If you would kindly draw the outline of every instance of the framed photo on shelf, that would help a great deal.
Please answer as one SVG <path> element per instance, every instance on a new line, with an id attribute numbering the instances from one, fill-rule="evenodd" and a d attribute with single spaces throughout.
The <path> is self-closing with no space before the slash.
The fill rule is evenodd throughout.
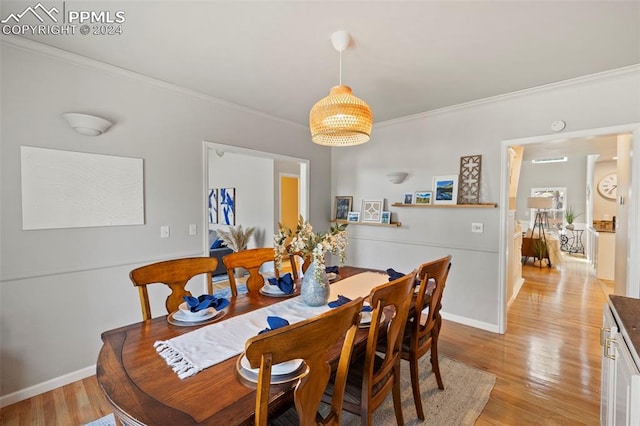
<path id="1" fill-rule="evenodd" d="M 335 196 L 334 216 L 335 220 L 348 220 L 348 216 L 352 209 L 353 196 Z"/>
<path id="2" fill-rule="evenodd" d="M 453 205 L 457 204 L 458 184 L 458 176 L 454 175 L 447 175 L 443 176 L 435 176 L 433 179 L 433 204 L 448 204 Z"/>
<path id="3" fill-rule="evenodd" d="M 350 222 L 359 222 L 360 220 L 360 212 L 353 212 L 353 211 L 348 213 L 347 221 Z"/>
<path id="4" fill-rule="evenodd" d="M 432 204 L 432 199 L 433 191 L 417 191 L 415 194 L 415 204 Z"/>
<path id="5" fill-rule="evenodd" d="M 380 223 L 382 215 L 383 207 L 383 200 L 366 200 L 366 199 L 362 201 L 361 216 L 361 222 L 373 222 Z"/>
<path id="6" fill-rule="evenodd" d="M 404 195 L 403 204 L 413 204 L 413 199 L 414 193 L 405 193 Z"/>
<path id="7" fill-rule="evenodd" d="M 386 224 L 390 224 L 391 215 L 390 211 L 382 211 L 381 216 L 381 223 Z"/>

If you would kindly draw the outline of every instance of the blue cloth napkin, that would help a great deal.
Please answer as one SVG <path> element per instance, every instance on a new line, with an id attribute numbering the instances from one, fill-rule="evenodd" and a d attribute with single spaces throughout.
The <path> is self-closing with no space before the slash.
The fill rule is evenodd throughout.
<path id="1" fill-rule="evenodd" d="M 338 299 L 335 300 L 328 303 L 328 307 L 335 308 L 341 306 L 351 301 L 351 299 L 342 295 L 338 295 Z M 373 308 L 369 305 L 363 305 L 362 312 L 369 312 L 373 311 Z"/>
<path id="2" fill-rule="evenodd" d="M 293 293 L 294 289 L 294 284 L 291 273 L 288 273 L 279 278 L 268 278 L 268 282 L 272 285 L 276 285 L 283 293 L 288 294 Z"/>
<path id="3" fill-rule="evenodd" d="M 388 273 L 389 277 L 389 281 L 393 281 L 402 277 L 406 275 L 405 274 L 394 270 L 395 269 L 390 268 L 385 271 Z"/>
<path id="4" fill-rule="evenodd" d="M 333 273 L 338 274 L 339 272 L 339 267 L 337 266 L 327 266 L 325 269 L 326 273 Z"/>
<path id="5" fill-rule="evenodd" d="M 259 334 L 260 334 L 274 330 L 289 325 L 289 323 L 287 320 L 277 316 L 268 316 L 267 318 L 267 322 L 269 326 L 258 333 Z"/>
<path id="6" fill-rule="evenodd" d="M 195 312 L 212 307 L 218 310 L 225 308 L 229 303 L 228 299 L 222 298 L 218 298 L 214 296 L 204 294 L 206 295 L 201 295 L 197 298 L 192 296 L 183 296 L 183 298 L 189 308 L 191 312 Z"/>

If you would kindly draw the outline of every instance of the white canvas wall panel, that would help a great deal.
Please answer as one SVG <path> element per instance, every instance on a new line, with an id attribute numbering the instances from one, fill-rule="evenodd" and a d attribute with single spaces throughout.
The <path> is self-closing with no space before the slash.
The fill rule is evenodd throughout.
<path id="1" fill-rule="evenodd" d="M 104 226 L 135 225 L 144 224 L 143 171 L 143 160 L 141 159 L 21 146 L 22 203 L 23 230 Z"/>

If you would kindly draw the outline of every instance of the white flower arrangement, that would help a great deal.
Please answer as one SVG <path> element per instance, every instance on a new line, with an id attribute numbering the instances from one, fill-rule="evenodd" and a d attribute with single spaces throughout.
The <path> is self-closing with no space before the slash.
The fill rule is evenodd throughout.
<path id="1" fill-rule="evenodd" d="M 274 235 L 274 251 L 275 265 L 278 271 L 280 271 L 283 257 L 299 253 L 306 257 L 311 257 L 314 265 L 316 279 L 321 280 L 322 276 L 322 272 L 325 268 L 325 251 L 338 256 L 340 260 L 340 266 L 344 264 L 348 240 L 346 230 L 347 224 L 336 224 L 331 226 L 328 232 L 322 234 L 313 232 L 312 226 L 301 215 L 294 233 L 289 227 L 279 224 L 279 232 Z M 286 244 L 290 237 L 290 242 Z"/>

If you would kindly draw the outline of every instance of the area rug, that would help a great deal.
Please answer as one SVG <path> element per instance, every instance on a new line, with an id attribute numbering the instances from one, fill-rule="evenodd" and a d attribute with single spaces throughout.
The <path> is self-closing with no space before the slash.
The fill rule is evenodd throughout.
<path id="1" fill-rule="evenodd" d="M 429 357 L 425 356 L 420 359 L 420 387 L 425 418 L 424 424 L 417 418 L 410 381 L 408 362 L 402 361 L 401 392 L 402 408 L 405 425 L 429 424 L 438 425 L 473 425 L 485 406 L 496 380 L 496 376 L 492 374 L 466 365 L 446 357 L 440 357 L 440 369 L 445 388 L 441 391 L 437 386 L 436 379 L 432 372 Z M 392 398 L 390 394 L 380 407 L 374 412 L 372 424 L 377 425 L 392 425 L 396 424 Z M 273 424 L 280 425 L 297 425 L 298 421 L 295 410 L 290 409 L 278 418 Z M 360 417 L 343 411 L 341 425 L 353 426 L 360 425 Z"/>
<path id="2" fill-rule="evenodd" d="M 466 365 L 446 357 L 440 357 L 440 367 L 445 389 L 441 391 L 438 387 L 434 376 L 430 368 L 429 356 L 423 356 L 420 361 L 420 376 L 423 407 L 427 424 L 442 425 L 473 425 L 485 406 L 496 380 L 496 376 L 492 374 Z M 410 383 L 408 362 L 402 361 L 401 395 L 405 425 L 414 425 L 423 424 L 417 417 Z M 373 425 L 391 425 L 396 424 L 392 399 L 390 395 L 381 406 L 374 412 Z M 280 425 L 297 425 L 298 421 L 294 410 L 288 410 L 273 423 Z M 87 426 L 116 426 L 112 414 L 87 424 Z M 353 426 L 360 424 L 360 418 L 349 413 L 343 412 L 342 425 Z"/>
<path id="3" fill-rule="evenodd" d="M 86 426 L 114 426 L 116 425 L 114 417 L 114 414 L 110 414 L 108 415 L 91 422 L 86 424 Z"/>

